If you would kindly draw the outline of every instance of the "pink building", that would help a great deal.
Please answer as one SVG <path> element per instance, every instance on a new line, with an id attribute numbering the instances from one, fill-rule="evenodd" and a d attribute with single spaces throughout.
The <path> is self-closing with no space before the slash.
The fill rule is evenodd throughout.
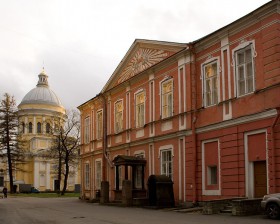
<path id="1" fill-rule="evenodd" d="M 81 112 L 82 134 L 81 156 L 82 170 L 82 194 L 84 198 L 93 199 L 97 196 L 96 192 L 101 189 L 101 181 L 109 181 L 109 200 L 118 199 L 118 193 L 121 189 L 122 179 L 133 179 L 133 188 L 140 192 L 146 189 L 148 177 L 153 174 L 161 174 L 169 176 L 173 182 L 175 203 L 199 202 L 212 199 L 238 197 L 258 198 L 266 194 L 280 191 L 280 69 L 280 31 L 279 0 L 273 0 L 238 20 L 198 40 L 186 44 L 136 39 L 102 90 L 100 94 L 79 106 Z M 139 157 L 146 162 L 143 170 L 138 166 L 126 168 L 114 165 L 113 160 L 119 155 L 134 157 Z"/>

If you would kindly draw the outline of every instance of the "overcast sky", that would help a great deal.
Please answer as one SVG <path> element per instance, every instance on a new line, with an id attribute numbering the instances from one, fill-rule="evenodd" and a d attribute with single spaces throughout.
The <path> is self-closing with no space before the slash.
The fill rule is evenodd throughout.
<path id="1" fill-rule="evenodd" d="M 70 109 L 79 106 L 99 93 L 135 39 L 145 39 L 186 43 L 200 38 L 238 19 L 268 2 L 267 0 L 152 0 L 24 0 L 0 0 L 0 99 L 5 92 L 15 96 L 18 105 L 27 93 L 36 86 L 39 74 L 44 66 L 48 75 L 50 88 L 59 96 L 65 108 Z"/>

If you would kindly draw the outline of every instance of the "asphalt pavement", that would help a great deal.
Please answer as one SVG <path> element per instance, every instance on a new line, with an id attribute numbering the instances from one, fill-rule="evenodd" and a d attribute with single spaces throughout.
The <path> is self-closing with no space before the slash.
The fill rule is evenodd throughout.
<path id="1" fill-rule="evenodd" d="M 101 205 L 97 203 L 88 203 L 75 198 L 43 198 L 21 197 L 10 197 L 6 199 L 0 199 L 0 224 L 79 224 L 83 223 L 100 224 L 215 224 L 219 223 L 234 224 L 260 224 L 279 223 L 279 221 L 269 220 L 264 215 L 254 216 L 239 217 L 228 215 L 203 215 L 199 212 L 195 211 L 186 213 L 170 209 L 163 209 L 157 210 L 153 209 L 109 206 Z"/>

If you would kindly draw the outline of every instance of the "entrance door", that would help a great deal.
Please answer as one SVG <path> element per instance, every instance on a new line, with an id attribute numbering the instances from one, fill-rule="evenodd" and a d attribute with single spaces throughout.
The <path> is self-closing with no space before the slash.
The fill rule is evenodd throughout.
<path id="1" fill-rule="evenodd" d="M 60 189 L 60 185 L 58 180 L 54 180 L 54 191 L 59 191 Z"/>
<path id="2" fill-rule="evenodd" d="M 4 185 L 4 177 L 1 177 L 0 175 L 0 187 L 3 187 Z"/>
<path id="3" fill-rule="evenodd" d="M 266 161 L 257 161 L 255 162 L 254 163 L 254 197 L 256 198 L 260 198 L 267 194 L 267 178 L 266 165 Z"/>

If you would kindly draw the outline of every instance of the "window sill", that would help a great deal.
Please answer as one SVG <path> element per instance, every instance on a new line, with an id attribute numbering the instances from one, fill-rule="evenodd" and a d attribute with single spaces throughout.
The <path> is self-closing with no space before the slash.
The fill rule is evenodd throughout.
<path id="1" fill-rule="evenodd" d="M 166 121 L 171 120 L 176 116 L 171 115 L 173 116 L 162 118 L 161 117 L 161 121 Z"/>
<path id="2" fill-rule="evenodd" d="M 134 130 L 136 131 L 140 131 L 144 129 L 145 128 L 145 124 L 144 126 L 135 128 Z"/>

